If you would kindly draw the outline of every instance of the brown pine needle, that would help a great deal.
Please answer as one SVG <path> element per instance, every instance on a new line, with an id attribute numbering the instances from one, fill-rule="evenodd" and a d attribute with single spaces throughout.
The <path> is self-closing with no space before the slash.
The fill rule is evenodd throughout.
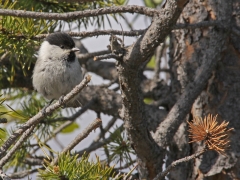
<path id="1" fill-rule="evenodd" d="M 189 136 L 191 140 L 189 143 L 204 141 L 205 144 L 208 149 L 214 150 L 221 154 L 224 154 L 225 150 L 230 146 L 229 143 L 230 143 L 228 133 L 229 131 L 233 130 L 233 128 L 229 129 L 227 127 L 229 123 L 230 122 L 223 121 L 222 123 L 218 123 L 217 120 L 217 116 L 218 115 L 214 116 L 210 114 L 203 119 L 199 117 L 195 117 L 192 122 L 186 122 L 188 123 L 190 128 L 189 131 Z"/>

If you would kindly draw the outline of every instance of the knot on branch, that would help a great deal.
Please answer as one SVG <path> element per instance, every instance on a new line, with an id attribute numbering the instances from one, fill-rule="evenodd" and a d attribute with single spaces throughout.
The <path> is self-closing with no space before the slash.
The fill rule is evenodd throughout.
<path id="1" fill-rule="evenodd" d="M 125 51 L 124 48 L 124 40 L 112 34 L 111 35 L 109 41 L 110 41 L 110 45 L 107 46 L 110 51 L 114 54 L 120 56 L 118 57 L 122 57 L 123 56 Z"/>

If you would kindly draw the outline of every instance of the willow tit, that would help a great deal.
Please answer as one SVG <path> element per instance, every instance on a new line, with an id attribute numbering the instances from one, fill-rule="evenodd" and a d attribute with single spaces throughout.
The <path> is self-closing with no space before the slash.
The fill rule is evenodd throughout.
<path id="1" fill-rule="evenodd" d="M 56 32 L 51 34 L 47 36 L 45 40 L 41 45 L 38 58 L 34 68 L 32 79 L 34 88 L 35 89 L 46 98 L 50 100 L 57 99 L 70 92 L 75 86 L 81 82 L 83 78 L 82 71 L 81 67 L 76 57 L 75 52 L 80 50 L 74 46 L 76 45 L 73 40 L 68 34 L 60 32 Z"/>

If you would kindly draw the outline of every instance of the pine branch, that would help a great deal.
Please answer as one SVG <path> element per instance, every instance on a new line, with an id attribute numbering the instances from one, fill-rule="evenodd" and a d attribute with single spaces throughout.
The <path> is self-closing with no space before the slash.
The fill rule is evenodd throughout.
<path id="1" fill-rule="evenodd" d="M 14 144 L 19 137 L 28 129 L 32 126 L 37 124 L 47 115 L 51 113 L 58 108 L 65 104 L 71 99 L 75 96 L 90 82 L 91 78 L 89 75 L 85 77 L 82 82 L 78 85 L 70 92 L 65 96 L 61 102 L 59 101 L 58 101 L 55 103 L 46 108 L 46 113 L 38 112 L 35 116 L 31 118 L 17 130 L 6 140 L 0 149 L 0 157 L 3 157 L 4 155 L 10 147 L 10 146 Z"/>
<path id="2" fill-rule="evenodd" d="M 125 6 L 115 6 L 104 8 L 102 8 L 91 10 L 78 11 L 65 13 L 54 13 L 36 12 L 30 11 L 18 10 L 0 9 L 0 15 L 6 16 L 10 16 L 21 17 L 38 19 L 55 20 L 63 20 L 78 19 L 86 17 L 90 17 L 102 15 L 106 14 L 119 13 L 127 13 L 125 12 L 132 13 L 136 13 L 143 14 L 147 16 L 153 16 L 160 13 L 160 12 L 154 9 L 141 6 L 133 5 L 127 5 Z"/>

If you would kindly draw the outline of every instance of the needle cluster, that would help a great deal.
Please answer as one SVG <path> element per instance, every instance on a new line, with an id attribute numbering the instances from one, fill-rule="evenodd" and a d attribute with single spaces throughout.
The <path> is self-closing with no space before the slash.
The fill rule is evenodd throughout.
<path id="1" fill-rule="evenodd" d="M 204 141 L 206 148 L 217 151 L 219 153 L 224 154 L 225 150 L 229 147 L 229 139 L 228 132 L 232 130 L 233 130 L 233 128 L 229 129 L 227 127 L 229 123 L 229 122 L 224 121 L 221 123 L 217 122 L 217 116 L 218 115 L 214 116 L 210 114 L 209 115 L 204 117 L 204 119 L 195 116 L 192 122 L 188 122 L 190 128 L 189 130 L 190 134 L 189 136 L 191 140 L 189 143 Z"/>

